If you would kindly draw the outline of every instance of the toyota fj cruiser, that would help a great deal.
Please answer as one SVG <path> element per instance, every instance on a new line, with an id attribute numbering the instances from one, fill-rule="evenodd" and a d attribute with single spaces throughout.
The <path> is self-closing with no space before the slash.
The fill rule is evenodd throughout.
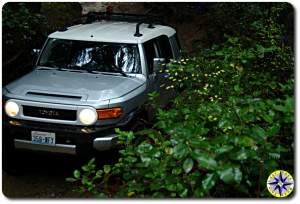
<path id="1" fill-rule="evenodd" d="M 160 93 L 160 106 L 165 106 L 175 94 L 171 91 L 161 88 L 161 84 L 169 83 L 167 73 L 159 70 L 168 68 L 164 65 L 172 59 L 178 60 L 180 56 L 180 47 L 176 35 L 176 31 L 172 28 L 156 22 L 158 21 L 147 16 L 124 14 L 90 13 L 84 23 L 64 28 L 50 34 L 38 56 L 33 71 L 8 85 L 3 88 L 4 113 L 3 118 L 3 149 L 25 150 L 62 153 L 75 155 L 81 152 L 101 151 L 111 149 L 115 146 L 118 136 L 113 129 L 117 127 L 125 127 L 132 122 L 143 109 L 148 100 L 148 93 L 155 91 Z"/>

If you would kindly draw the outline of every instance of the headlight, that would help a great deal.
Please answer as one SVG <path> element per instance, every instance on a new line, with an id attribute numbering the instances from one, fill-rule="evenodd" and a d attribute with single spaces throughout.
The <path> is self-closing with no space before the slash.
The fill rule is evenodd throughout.
<path id="1" fill-rule="evenodd" d="M 7 101 L 5 104 L 5 111 L 8 116 L 13 117 L 17 116 L 19 112 L 20 109 L 18 104 L 16 102 L 12 101 Z"/>
<path id="2" fill-rule="evenodd" d="M 91 125 L 96 122 L 97 118 L 97 114 L 96 110 L 88 109 L 84 109 L 80 111 L 79 115 L 79 119 L 82 124 L 87 125 Z"/>

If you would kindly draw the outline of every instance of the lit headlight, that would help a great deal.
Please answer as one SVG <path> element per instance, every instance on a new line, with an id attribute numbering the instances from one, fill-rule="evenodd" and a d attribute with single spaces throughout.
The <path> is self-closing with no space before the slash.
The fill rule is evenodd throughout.
<path id="1" fill-rule="evenodd" d="M 16 102 L 12 101 L 7 101 L 5 104 L 5 111 L 8 116 L 13 117 L 17 116 L 19 112 L 20 109 L 18 104 Z"/>
<path id="2" fill-rule="evenodd" d="M 88 109 L 84 109 L 80 111 L 79 115 L 79 119 L 82 124 L 87 125 L 91 125 L 95 123 L 97 119 L 97 114 L 96 110 Z"/>

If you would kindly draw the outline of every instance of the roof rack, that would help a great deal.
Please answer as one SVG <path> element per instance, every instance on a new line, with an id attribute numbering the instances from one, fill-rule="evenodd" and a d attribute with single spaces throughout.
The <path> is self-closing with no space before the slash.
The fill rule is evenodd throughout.
<path id="1" fill-rule="evenodd" d="M 139 37 L 142 36 L 142 35 L 139 30 L 141 24 L 148 24 L 148 28 L 155 28 L 153 24 L 155 23 L 164 24 L 161 17 L 159 16 L 155 16 L 136 14 L 120 13 L 100 12 L 90 12 L 82 16 L 87 17 L 85 22 L 86 24 L 95 22 L 103 20 L 112 21 L 117 21 L 132 22 L 137 23 L 136 26 L 136 31 L 134 34 L 135 37 Z"/>

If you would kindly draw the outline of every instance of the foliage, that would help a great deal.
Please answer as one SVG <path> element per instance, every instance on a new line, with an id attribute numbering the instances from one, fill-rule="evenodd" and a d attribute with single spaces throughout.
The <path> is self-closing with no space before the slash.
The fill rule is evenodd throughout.
<path id="1" fill-rule="evenodd" d="M 280 12 L 276 11 L 276 18 L 272 18 L 280 26 L 285 26 L 286 30 L 285 36 L 280 36 L 280 41 L 289 44 L 289 46 L 293 46 L 294 41 L 293 36 L 294 13 L 292 4 L 286 3 L 276 3 L 268 2 L 262 3 L 240 2 L 222 3 L 212 3 L 206 8 L 207 12 L 203 12 L 202 19 L 206 19 L 206 23 L 202 25 L 202 29 L 205 28 L 206 32 L 202 37 L 195 42 L 201 46 L 210 46 L 213 44 L 218 44 L 224 42 L 225 39 L 223 34 L 225 33 L 231 36 L 238 36 L 242 38 L 253 38 L 254 32 L 259 30 L 257 28 L 253 29 L 255 25 L 259 26 L 263 25 L 267 27 L 261 29 L 268 29 L 268 22 L 272 14 L 272 9 L 280 9 Z"/>
<path id="2" fill-rule="evenodd" d="M 41 9 L 41 13 L 42 13 L 46 16 L 48 25 L 48 30 L 51 32 L 55 31 L 60 28 L 65 26 L 68 25 L 70 26 L 72 24 L 73 20 L 79 18 L 81 15 L 81 7 L 79 3 L 71 2 L 65 3 L 67 2 L 46 2 L 42 4 Z"/>
<path id="3" fill-rule="evenodd" d="M 8 2 L 2 7 L 3 51 L 3 76 L 4 74 L 3 83 L 4 85 L 24 75 L 32 70 L 33 62 L 33 58 L 31 55 L 32 49 L 37 48 L 41 48 L 48 34 L 57 28 L 62 26 L 63 23 L 69 22 L 71 18 L 78 18 L 81 14 L 81 8 L 79 3 L 49 3 L 33 2 L 29 3 L 21 2 Z"/>
<path id="4" fill-rule="evenodd" d="M 271 7 L 264 20 L 251 20 L 249 27 L 254 30 L 251 35 L 225 35 L 226 43 L 215 45 L 210 50 L 201 50 L 196 57 L 181 60 L 170 63 L 165 71 L 169 73 L 173 85 L 164 88 L 169 89 L 174 89 L 181 93 L 176 97 L 171 108 L 167 110 L 157 109 L 157 120 L 152 129 L 148 129 L 135 133 L 116 130 L 120 136 L 120 140 L 126 147 L 120 151 L 119 161 L 111 167 L 105 166 L 97 178 L 100 184 L 93 180 L 96 170 L 81 175 L 76 171 L 74 181 L 83 192 L 87 191 L 95 195 L 121 197 L 182 197 L 270 197 L 266 189 L 266 179 L 271 172 L 277 169 L 284 169 L 293 174 L 294 130 L 294 105 L 293 92 L 294 82 L 292 49 L 281 42 L 281 36 L 285 34 L 284 28 L 278 24 L 277 18 L 285 4 L 276 4 Z M 134 139 L 142 135 L 146 139 L 138 145 L 134 145 Z M 106 187 L 114 185 L 113 191 Z M 89 178 L 87 182 L 83 182 L 83 178 Z"/>
<path id="5" fill-rule="evenodd" d="M 40 25 L 45 25 L 45 17 L 40 14 L 32 11 L 27 7 L 25 3 L 20 3 L 17 5 L 10 3 L 6 3 L 3 8 L 3 16 L 2 23 L 3 29 L 5 33 L 3 36 L 4 40 L 3 42 L 8 45 L 11 45 L 17 42 L 21 42 L 23 46 L 24 45 L 29 42 L 35 38 L 39 31 L 37 30 L 42 26 Z M 19 47 L 23 47 L 20 44 Z"/>

